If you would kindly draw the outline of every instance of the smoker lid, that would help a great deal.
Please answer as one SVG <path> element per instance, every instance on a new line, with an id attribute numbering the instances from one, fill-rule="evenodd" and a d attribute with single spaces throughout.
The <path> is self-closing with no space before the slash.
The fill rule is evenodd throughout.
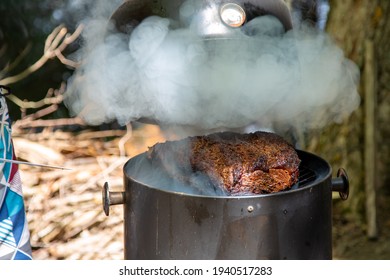
<path id="1" fill-rule="evenodd" d="M 279 19 L 286 31 L 292 29 L 292 21 L 289 9 L 284 0 L 236 0 L 232 1 L 226 0 L 196 0 L 192 1 L 182 0 L 125 0 L 114 12 L 111 17 L 118 31 L 125 33 L 129 33 L 145 18 L 153 15 L 170 18 L 178 21 L 185 26 L 188 22 L 186 24 L 186 15 L 200 17 L 201 20 L 197 21 L 199 34 L 203 36 L 216 36 L 229 34 L 234 29 L 224 24 L 221 13 L 226 5 L 238 5 L 244 12 L 246 22 L 256 17 L 266 15 L 272 15 Z"/>
<path id="2" fill-rule="evenodd" d="M 115 26 L 114 30 L 107 30 L 107 35 L 118 31 L 122 33 L 129 34 L 146 18 L 150 16 L 158 16 L 171 19 L 176 28 L 186 28 L 191 26 L 201 38 L 208 39 L 231 39 L 235 37 L 236 32 L 242 28 L 245 34 L 250 30 L 248 22 L 255 18 L 266 15 L 271 15 L 277 18 L 281 23 L 280 28 L 277 32 L 287 31 L 292 29 L 292 21 L 290 11 L 284 0 L 192 0 L 125 0 L 113 13 L 110 19 Z M 244 13 L 243 17 L 245 21 L 243 25 L 235 26 L 229 26 L 224 22 L 222 14 L 226 7 L 232 6 L 238 6 Z M 137 121 L 143 123 L 160 125 L 162 121 L 147 116 L 137 119 Z M 211 48 L 215 48 L 218 52 L 218 46 L 214 47 L 212 40 L 207 40 Z M 196 18 L 195 23 L 191 19 Z"/>

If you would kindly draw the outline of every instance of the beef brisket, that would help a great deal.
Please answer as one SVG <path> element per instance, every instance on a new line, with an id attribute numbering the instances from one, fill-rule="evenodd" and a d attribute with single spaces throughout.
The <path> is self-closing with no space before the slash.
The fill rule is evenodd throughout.
<path id="1" fill-rule="evenodd" d="M 242 134 L 230 132 L 216 133 L 204 136 L 189 137 L 182 140 L 159 143 L 148 149 L 148 157 L 153 163 L 166 170 L 167 174 L 177 180 L 187 183 L 194 183 L 191 174 L 197 174 L 201 177 L 207 178 L 208 184 L 203 184 L 202 188 L 213 186 L 228 195 L 244 195 L 273 193 L 289 188 L 298 181 L 300 159 L 292 145 L 276 134 L 261 131 L 247 134 Z M 199 188 L 199 184 L 195 187 Z"/>

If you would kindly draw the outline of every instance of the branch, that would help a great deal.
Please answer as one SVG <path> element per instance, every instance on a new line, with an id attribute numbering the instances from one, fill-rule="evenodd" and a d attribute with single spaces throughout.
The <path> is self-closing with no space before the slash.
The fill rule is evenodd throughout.
<path id="1" fill-rule="evenodd" d="M 24 128 L 28 128 L 44 126 L 57 126 L 61 125 L 65 123 L 65 125 L 80 124 L 80 120 L 67 120 L 63 119 L 59 122 L 47 121 L 39 121 L 38 119 L 50 114 L 54 112 L 58 109 L 58 104 L 63 103 L 63 94 L 65 91 L 65 83 L 62 83 L 60 88 L 55 90 L 51 88 L 47 91 L 46 97 L 41 100 L 35 102 L 31 101 L 24 101 L 13 95 L 6 96 L 21 108 L 22 114 L 22 119 L 15 122 L 14 127 L 19 129 Z M 37 109 L 45 106 L 50 105 L 46 107 L 26 116 L 24 116 L 26 109 Z"/>
<path id="2" fill-rule="evenodd" d="M 66 65 L 73 68 L 76 68 L 80 66 L 80 63 L 78 62 L 73 61 L 66 58 L 60 51 L 57 50 L 56 49 L 55 54 L 62 64 Z"/>
<path id="3" fill-rule="evenodd" d="M 128 140 L 132 138 L 133 134 L 132 133 L 132 127 L 131 123 L 128 123 L 126 126 L 126 133 L 119 141 L 118 145 L 121 157 L 125 157 L 126 155 L 125 145 Z"/>
<path id="4" fill-rule="evenodd" d="M 28 119 L 18 120 L 13 124 L 13 130 L 17 131 L 23 129 L 28 128 L 49 127 L 58 127 L 67 126 L 78 125 L 82 126 L 86 125 L 84 121 L 80 118 L 78 117 L 74 117 L 76 118 L 65 118 L 49 120 L 40 120 L 42 119 L 32 120 Z"/>
<path id="5" fill-rule="evenodd" d="M 9 72 L 17 66 L 28 53 L 31 50 L 32 44 L 30 41 L 23 50 L 16 58 L 15 60 L 10 63 L 6 63 L 8 64 L 0 71 L 0 78 L 5 76 L 6 73 Z M 0 56 L 2 55 L 0 52 Z"/>
<path id="6" fill-rule="evenodd" d="M 24 101 L 12 94 L 6 97 L 13 102 L 19 107 L 22 109 L 35 109 L 40 108 L 46 105 L 56 104 L 60 104 L 63 100 L 63 94 L 65 91 L 65 85 L 63 82 L 58 90 L 49 89 L 47 94 L 45 98 L 38 101 Z M 53 91 L 55 95 L 56 96 L 52 97 L 53 93 Z"/>
<path id="7" fill-rule="evenodd" d="M 54 112 L 58 109 L 58 105 L 57 104 L 53 104 L 49 106 L 25 117 L 24 116 L 23 120 L 27 120 L 30 121 L 38 119 L 50 114 Z"/>
<path id="8" fill-rule="evenodd" d="M 18 106 L 23 109 L 34 108 L 38 108 L 42 107 L 46 105 L 54 104 L 58 104 L 62 102 L 63 100 L 63 96 L 58 96 L 49 98 L 45 98 L 39 101 L 33 102 L 35 101 L 24 101 L 15 96 L 15 95 L 12 94 L 8 96 L 7 97 Z"/>
<path id="9" fill-rule="evenodd" d="M 16 75 L 5 78 L 0 80 L 0 84 L 7 85 L 15 83 L 25 78 L 42 67 L 48 60 L 58 56 L 61 62 L 65 61 L 65 64 L 73 67 L 77 65 L 75 62 L 71 63 L 71 61 L 63 58 L 62 52 L 68 45 L 78 38 L 82 31 L 84 25 L 79 25 L 73 34 L 68 34 L 66 27 L 60 26 L 56 27 L 52 32 L 47 38 L 45 43 L 44 52 L 41 58 L 29 67 L 20 73 Z"/>

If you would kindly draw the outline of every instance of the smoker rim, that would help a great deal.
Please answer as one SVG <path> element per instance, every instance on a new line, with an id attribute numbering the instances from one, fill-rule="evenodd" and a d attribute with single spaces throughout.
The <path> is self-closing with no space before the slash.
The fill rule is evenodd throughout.
<path id="1" fill-rule="evenodd" d="M 212 200 L 221 199 L 235 200 L 252 199 L 257 199 L 273 197 L 279 197 L 305 191 L 311 188 L 316 187 L 320 187 L 323 185 L 321 183 L 329 179 L 329 189 L 331 190 L 332 186 L 331 182 L 332 168 L 328 162 L 319 156 L 313 153 L 297 149 L 296 150 L 301 161 L 301 164 L 306 162 L 300 157 L 310 157 L 311 162 L 315 161 L 322 165 L 319 169 L 324 169 L 324 171 L 317 173 L 317 170 L 310 169 L 314 171 L 317 175 L 315 179 L 311 182 L 304 186 L 296 189 L 291 189 L 284 191 L 274 193 L 253 195 L 233 196 L 220 195 L 216 196 L 205 195 L 191 194 L 182 192 L 165 190 L 157 187 L 146 184 L 130 176 L 126 171 L 128 166 L 131 162 L 134 159 L 141 156 L 145 156 L 146 152 L 137 155 L 127 161 L 123 167 L 123 171 L 126 179 L 150 189 L 167 194 L 177 196 L 198 198 L 205 199 L 214 199 Z M 127 189 L 127 183 L 126 186 Z"/>

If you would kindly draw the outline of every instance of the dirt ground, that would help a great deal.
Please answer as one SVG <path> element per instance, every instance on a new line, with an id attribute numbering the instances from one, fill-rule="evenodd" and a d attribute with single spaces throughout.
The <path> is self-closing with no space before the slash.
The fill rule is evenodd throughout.
<path id="1" fill-rule="evenodd" d="M 364 224 L 360 224 L 347 217 L 343 212 L 340 205 L 341 201 L 337 201 L 333 206 L 333 259 L 352 260 L 390 260 L 390 195 L 381 195 L 378 200 L 377 218 L 378 224 L 378 238 L 374 239 L 368 239 L 364 228 Z"/>

